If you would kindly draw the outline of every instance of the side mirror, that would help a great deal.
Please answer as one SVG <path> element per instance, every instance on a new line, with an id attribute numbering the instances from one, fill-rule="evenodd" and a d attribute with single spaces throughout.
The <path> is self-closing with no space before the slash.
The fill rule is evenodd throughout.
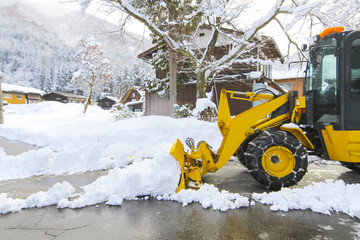
<path id="1" fill-rule="evenodd" d="M 302 44 L 301 47 L 301 49 L 303 52 L 307 50 L 308 46 L 307 44 Z"/>

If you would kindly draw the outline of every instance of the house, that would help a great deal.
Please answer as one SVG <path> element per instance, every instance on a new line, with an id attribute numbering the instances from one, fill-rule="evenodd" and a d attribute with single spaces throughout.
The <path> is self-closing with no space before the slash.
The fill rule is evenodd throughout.
<path id="1" fill-rule="evenodd" d="M 51 93 L 45 94 L 42 98 L 46 101 L 56 101 L 64 103 L 84 103 L 87 99 L 86 97 L 74 94 L 74 93 L 53 92 L 52 92 Z"/>
<path id="2" fill-rule="evenodd" d="M 298 91 L 298 96 L 303 96 L 303 88 L 305 80 L 305 66 L 303 65 L 298 65 L 295 67 L 291 67 L 293 68 L 289 69 L 289 66 L 274 66 L 273 73 L 273 80 L 278 84 L 284 88 L 289 91 Z"/>
<path id="3" fill-rule="evenodd" d="M 127 91 L 122 98 L 120 102 L 125 105 L 128 109 L 134 112 L 143 112 L 144 110 L 144 100 L 145 92 L 143 89 L 142 91 L 140 87 L 130 87 Z"/>
<path id="4" fill-rule="evenodd" d="M 284 92 L 282 88 L 275 82 L 263 76 L 258 78 L 250 78 L 240 81 L 236 79 L 220 80 L 215 80 L 212 84 L 208 86 L 206 91 L 212 93 L 212 100 L 218 107 L 219 101 L 220 93 L 223 88 L 228 90 L 246 92 L 255 90 L 255 88 L 259 89 L 259 87 L 269 89 L 275 93 Z M 154 93 L 150 93 L 146 91 L 145 111 L 145 115 L 170 115 L 169 111 L 170 107 L 170 103 L 168 99 L 160 96 Z M 188 103 L 195 107 L 196 105 L 196 97 L 197 91 L 195 81 L 190 83 L 185 83 L 179 91 L 177 95 L 177 104 L 181 106 Z M 234 99 L 228 99 L 230 110 L 231 115 L 237 115 L 246 110 L 250 109 L 253 105 L 253 103 L 248 101 L 242 101 Z"/>
<path id="5" fill-rule="evenodd" d="M 272 66 L 265 61 L 264 65 L 253 63 L 243 62 L 233 63 L 230 67 L 226 68 L 219 72 L 216 79 L 208 87 L 207 92 L 211 91 L 219 93 L 222 88 L 243 92 L 248 91 L 253 91 L 256 84 L 262 84 L 273 85 L 270 87 L 281 89 L 275 82 L 271 81 L 272 77 Z M 256 45 L 253 49 L 249 50 L 244 58 L 254 57 L 264 60 L 277 60 L 282 59 L 282 55 L 275 42 L 272 38 L 262 35 L 261 40 L 255 39 Z M 170 108 L 168 98 L 160 96 L 153 92 L 146 92 L 145 97 L 145 115 L 170 115 Z M 189 79 L 188 83 L 183 84 L 182 88 L 177 91 L 177 104 L 181 105 L 189 103 L 195 106 L 196 102 L 196 86 L 195 79 Z M 213 55 L 214 59 L 219 59 L 230 51 L 231 48 L 230 39 L 221 39 L 220 43 L 215 47 Z M 204 28 L 199 33 L 195 40 L 196 44 L 200 46 L 207 42 L 211 33 L 210 29 Z M 155 53 L 161 48 L 157 45 L 138 55 L 138 57 L 146 61 L 150 61 Z M 236 105 L 243 105 L 238 107 L 231 105 L 231 114 L 237 114 L 246 109 L 252 104 L 245 101 L 236 101 Z M 166 77 L 166 73 L 160 70 L 156 70 L 156 77 L 161 79 Z M 252 76 L 251 72 L 262 72 L 263 76 L 256 77 Z M 217 100 L 214 96 L 213 100 L 217 105 Z M 212 89 L 212 87 L 217 88 L 217 90 Z"/>
<path id="6" fill-rule="evenodd" d="M 2 94 L 3 102 L 6 104 L 31 104 L 40 102 L 45 92 L 41 90 L 35 88 L 16 85 L 4 83 L 1 83 L 3 95 Z"/>
<path id="7" fill-rule="evenodd" d="M 98 101 L 97 105 L 101 107 L 101 108 L 106 110 L 111 109 L 113 105 L 121 103 L 120 102 L 120 100 L 115 97 L 110 96 L 106 96 L 102 98 L 98 100 Z"/>
<path id="8" fill-rule="evenodd" d="M 298 91 L 298 96 L 303 96 L 303 86 L 305 79 L 304 77 L 294 77 L 280 78 L 274 77 L 274 81 L 282 87 L 289 91 Z"/>

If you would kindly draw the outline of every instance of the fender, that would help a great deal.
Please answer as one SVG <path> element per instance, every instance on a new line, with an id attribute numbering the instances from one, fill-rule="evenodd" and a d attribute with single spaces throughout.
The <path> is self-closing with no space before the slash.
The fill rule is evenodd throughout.
<path id="1" fill-rule="evenodd" d="M 286 124 L 282 126 L 281 125 L 280 129 L 288 132 L 295 136 L 297 139 L 301 141 L 303 145 L 309 149 L 314 149 L 314 147 L 310 140 L 309 140 L 305 134 L 297 125 L 293 124 Z"/>

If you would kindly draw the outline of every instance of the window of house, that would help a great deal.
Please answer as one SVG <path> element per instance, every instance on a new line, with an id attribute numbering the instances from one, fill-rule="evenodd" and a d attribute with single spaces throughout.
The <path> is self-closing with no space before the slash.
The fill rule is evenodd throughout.
<path id="1" fill-rule="evenodd" d="M 132 102 L 136 102 L 138 100 L 136 99 L 131 99 Z"/>
<path id="2" fill-rule="evenodd" d="M 16 95 L 17 99 L 22 99 L 24 97 L 21 95 L 17 95 L 17 97 Z"/>
<path id="3" fill-rule="evenodd" d="M 4 93 L 3 96 L 4 99 L 12 99 L 12 94 Z"/>
<path id="4" fill-rule="evenodd" d="M 205 36 L 205 33 L 200 33 L 199 36 L 201 37 Z"/>
<path id="5" fill-rule="evenodd" d="M 132 97 L 136 97 L 136 95 L 133 91 Z"/>
<path id="6" fill-rule="evenodd" d="M 292 83 L 290 82 L 284 82 L 282 83 L 278 83 L 279 85 L 289 91 L 292 90 Z"/>

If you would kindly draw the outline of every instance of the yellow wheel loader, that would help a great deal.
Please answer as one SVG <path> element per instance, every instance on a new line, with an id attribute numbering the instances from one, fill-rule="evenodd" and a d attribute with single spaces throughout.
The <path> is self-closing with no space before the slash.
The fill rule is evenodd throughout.
<path id="1" fill-rule="evenodd" d="M 308 152 L 312 152 L 325 158 L 333 160 L 341 161 L 343 165 L 351 169 L 360 171 L 360 31 L 344 31 L 342 27 L 328 28 L 315 37 L 314 43 L 309 48 L 309 60 L 307 66 L 303 97 L 299 97 L 296 91 L 280 95 L 258 92 L 241 92 L 222 90 L 220 97 L 217 122 L 223 138 L 220 148 L 215 153 L 206 142 L 202 141 L 196 145 L 190 137 L 185 141 L 190 150 L 185 152 L 183 144 L 177 139 L 169 153 L 179 162 L 181 169 L 181 176 L 177 191 L 187 188 L 198 188 L 202 185 L 201 176 L 209 172 L 213 173 L 222 168 L 232 156 L 236 156 L 256 180 L 269 189 L 274 190 L 294 185 L 302 179 L 307 170 L 308 160 Z M 228 98 L 249 101 L 263 101 L 263 103 L 231 118 Z"/>

